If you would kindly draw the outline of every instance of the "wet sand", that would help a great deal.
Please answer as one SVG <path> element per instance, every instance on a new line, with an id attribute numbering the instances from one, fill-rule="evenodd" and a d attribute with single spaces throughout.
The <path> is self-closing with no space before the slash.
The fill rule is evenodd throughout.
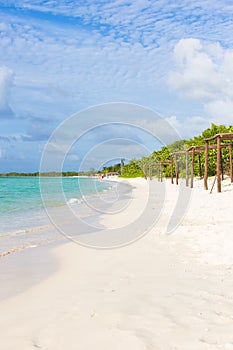
<path id="1" fill-rule="evenodd" d="M 0 302 L 4 299 L 9 298 L 25 291 L 34 285 L 39 283 L 55 272 L 59 267 L 59 261 L 52 252 L 53 250 L 60 243 L 51 243 L 46 245 L 33 247 L 20 250 L 0 258 Z"/>

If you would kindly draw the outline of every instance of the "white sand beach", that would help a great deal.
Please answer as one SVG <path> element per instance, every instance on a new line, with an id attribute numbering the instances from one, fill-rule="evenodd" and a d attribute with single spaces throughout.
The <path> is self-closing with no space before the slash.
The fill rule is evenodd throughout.
<path id="1" fill-rule="evenodd" d="M 227 180 L 223 193 L 204 191 L 202 181 L 196 181 L 184 219 L 173 233 L 166 235 L 166 227 L 179 195 L 179 187 L 166 182 L 166 198 L 161 216 L 155 226 L 141 238 L 132 243 L 118 249 L 94 249 L 69 242 L 50 249 L 50 259 L 57 262 L 57 269 L 30 286 L 26 282 L 30 277 L 25 268 L 25 274 L 20 276 L 25 281 L 26 289 L 0 301 L 0 348 L 6 350 L 27 350 L 31 349 L 56 350 L 94 350 L 173 350 L 233 349 L 233 187 Z M 132 199 L 126 209 L 114 215 L 103 215 L 100 222 L 108 227 L 120 227 L 128 224 L 144 210 L 148 193 L 148 181 L 141 179 L 133 179 L 129 181 L 134 187 Z M 34 264 L 35 269 L 45 268 L 42 255 Z M 16 264 L 18 259 L 22 259 L 26 251 L 13 254 Z M 25 262 L 25 266 L 30 265 L 30 256 Z M 11 256 L 1 258 L 12 260 Z M 45 264 L 50 264 L 47 256 Z M 8 286 L 0 285 L 3 289 Z"/>

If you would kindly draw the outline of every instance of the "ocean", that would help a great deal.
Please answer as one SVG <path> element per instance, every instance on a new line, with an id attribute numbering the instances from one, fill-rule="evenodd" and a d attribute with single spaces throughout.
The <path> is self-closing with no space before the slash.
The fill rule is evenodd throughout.
<path id="1" fill-rule="evenodd" d="M 118 199 L 119 193 L 118 189 L 119 183 L 112 181 L 100 180 L 95 178 L 77 177 L 62 177 L 58 178 L 50 177 L 0 177 L 0 255 L 4 255 L 18 249 L 24 248 L 28 246 L 37 245 L 58 239 L 61 235 L 53 229 L 53 224 L 49 215 L 52 211 L 56 212 L 58 216 L 68 208 L 80 216 L 89 220 L 93 220 L 98 221 L 98 217 L 103 212 L 113 203 Z M 51 230 L 51 236 L 47 234 L 49 227 Z"/>

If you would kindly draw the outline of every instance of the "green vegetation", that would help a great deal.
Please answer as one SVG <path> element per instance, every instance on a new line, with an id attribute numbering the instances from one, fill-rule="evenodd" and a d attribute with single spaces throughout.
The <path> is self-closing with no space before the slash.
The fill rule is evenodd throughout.
<path id="1" fill-rule="evenodd" d="M 179 140 L 161 148 L 160 150 L 152 152 L 148 157 L 143 157 L 139 160 L 135 159 L 131 160 L 129 164 L 125 165 L 123 169 L 122 177 L 126 177 L 149 176 L 149 165 L 154 164 L 153 169 L 152 175 L 158 172 L 158 168 L 156 168 L 157 162 L 162 161 L 166 161 L 170 160 L 170 153 L 181 151 L 185 151 L 192 146 L 199 146 L 205 144 L 205 139 L 213 136 L 219 133 L 226 133 L 233 132 L 233 126 L 229 126 L 227 127 L 223 125 L 218 126 L 212 123 L 211 127 L 203 131 L 201 135 L 197 136 L 188 140 Z M 209 150 L 209 163 L 208 170 L 209 176 L 215 175 L 216 169 L 216 150 L 212 149 L 214 150 Z M 194 175 L 198 176 L 200 172 L 200 166 L 203 172 L 204 168 L 204 152 L 200 152 L 200 165 L 199 163 L 199 158 L 197 155 L 195 158 L 194 169 Z M 222 148 L 222 156 L 223 168 L 225 173 L 229 173 L 229 154 L 227 148 Z M 180 176 L 185 176 L 185 155 L 180 155 L 179 158 L 181 162 L 179 166 Z M 171 170 L 170 165 L 162 167 L 163 176 L 168 177 L 170 176 Z M 224 142 L 229 144 L 229 141 Z"/>
<path id="2" fill-rule="evenodd" d="M 115 172 L 120 173 L 121 168 L 121 164 L 119 163 L 117 163 L 117 164 L 109 166 L 107 166 L 103 167 L 103 170 L 102 171 L 98 171 L 98 173 L 110 173 Z"/>
<path id="3" fill-rule="evenodd" d="M 142 160 L 132 159 L 129 164 L 124 165 L 122 174 L 121 175 L 121 176 L 126 178 L 143 177 L 144 175 L 142 165 Z"/>

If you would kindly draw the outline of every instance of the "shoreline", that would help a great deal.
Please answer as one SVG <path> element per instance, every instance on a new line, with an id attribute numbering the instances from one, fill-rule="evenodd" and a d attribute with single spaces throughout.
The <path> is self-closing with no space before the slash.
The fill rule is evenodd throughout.
<path id="1" fill-rule="evenodd" d="M 111 184 L 104 183 L 96 179 L 85 178 L 81 177 L 77 179 L 72 177 L 56 178 L 47 177 L 42 179 L 33 177 L 14 177 L 12 184 L 7 176 L 1 183 L 1 190 L 2 202 L 0 214 L 1 225 L 0 232 L 0 237 L 6 235 L 29 231 L 35 228 L 45 227 L 50 223 L 46 211 L 46 207 L 50 210 L 57 210 L 61 209 L 67 205 L 71 206 L 76 203 L 82 205 L 84 197 L 92 196 L 106 190 Z M 63 181 L 61 185 L 60 181 Z"/>
<path id="2" fill-rule="evenodd" d="M 148 233 L 133 243 L 118 249 L 92 249 L 70 242 L 49 248 L 50 255 L 43 268 L 52 261 L 58 261 L 55 270 L 26 289 L 22 292 L 0 301 L 0 311 L 3 316 L 0 322 L 2 333 L 0 344 L 6 350 L 17 348 L 27 350 L 34 348 L 61 350 L 68 348 L 72 350 L 79 348 L 89 350 L 111 349 L 115 350 L 132 348 L 136 350 L 156 349 L 203 350 L 233 349 L 232 320 L 233 308 L 232 286 L 233 280 L 232 233 L 233 229 L 232 214 L 233 205 L 231 199 L 233 192 L 232 188 L 224 192 L 210 194 L 197 188 L 192 189 L 192 196 L 184 218 L 177 229 L 170 235 L 164 234 L 171 210 L 174 206 L 180 188 L 167 182 L 164 186 L 167 190 L 163 211 L 155 225 Z M 131 201 L 126 208 L 127 216 L 123 211 L 113 215 L 102 215 L 101 222 L 107 227 L 117 225 L 128 225 L 128 216 L 134 217 L 135 213 L 140 216 L 144 204 L 141 199 L 145 196 L 147 182 L 143 179 L 130 181 L 134 188 Z"/>
<path id="3" fill-rule="evenodd" d="M 25 227 L 11 231 L 1 232 L 0 237 L 1 246 L 0 253 L 0 259 L 8 255 L 31 247 L 49 244 L 51 242 L 59 240 L 62 236 L 56 227 L 56 223 L 61 228 L 67 224 L 70 219 L 70 222 L 74 221 L 76 216 L 88 223 L 98 226 L 100 220 L 101 210 L 99 212 L 91 209 L 92 204 L 100 197 L 103 202 L 109 195 L 111 198 L 111 192 L 114 192 L 114 182 L 121 184 L 121 181 L 116 182 L 116 179 L 106 179 L 105 182 L 110 184 L 111 188 L 95 193 L 96 194 L 83 195 L 81 199 L 71 198 L 63 206 L 42 208 L 32 213 L 31 217 L 32 221 L 35 221 L 33 226 L 28 226 L 24 224 Z M 22 212 L 20 219 L 20 221 L 24 221 Z M 72 211 L 73 215 L 70 214 Z M 66 217 L 67 214 L 68 220 Z M 55 223 L 52 220 L 55 220 Z"/>

